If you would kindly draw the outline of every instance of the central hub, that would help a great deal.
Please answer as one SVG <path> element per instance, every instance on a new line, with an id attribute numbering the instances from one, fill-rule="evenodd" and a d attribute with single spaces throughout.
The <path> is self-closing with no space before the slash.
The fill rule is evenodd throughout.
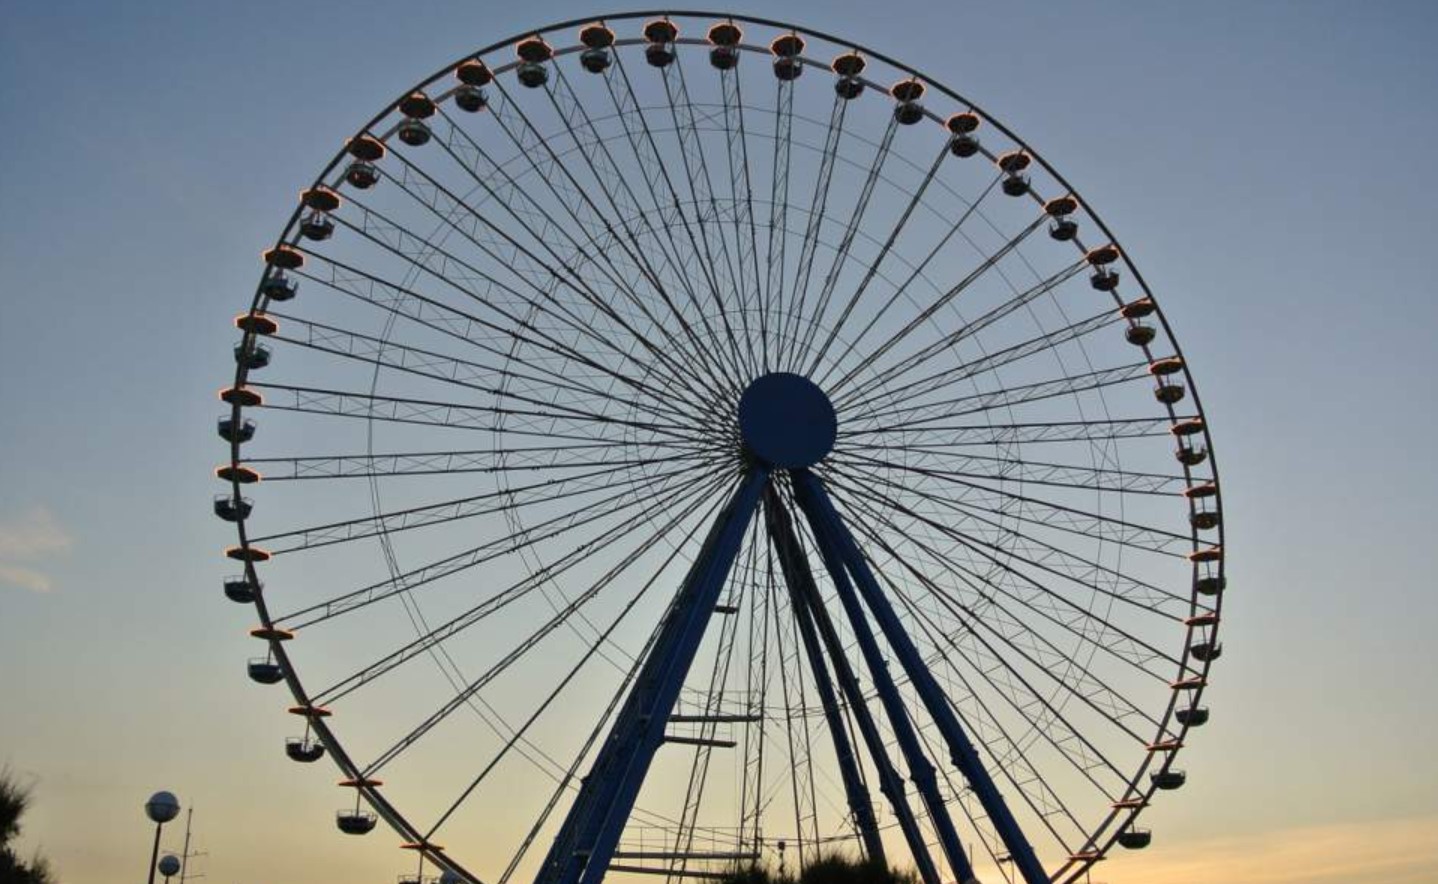
<path id="1" fill-rule="evenodd" d="M 809 379 L 793 373 L 777 372 L 759 377 L 751 383 L 741 396 L 738 408 L 740 434 L 746 451 L 773 468 L 793 469 L 809 467 L 817 463 L 831 451 L 837 435 L 836 413 L 827 395 Z"/>

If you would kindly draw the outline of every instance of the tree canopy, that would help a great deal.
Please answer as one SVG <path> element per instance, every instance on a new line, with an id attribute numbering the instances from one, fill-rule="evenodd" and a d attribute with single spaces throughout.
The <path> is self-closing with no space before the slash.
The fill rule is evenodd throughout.
<path id="1" fill-rule="evenodd" d="M 13 844 L 21 832 L 21 819 L 31 800 L 30 790 L 18 782 L 10 769 L 0 770 L 0 884 L 54 884 L 54 878 L 47 862 L 37 854 L 26 862 L 16 854 Z"/>
<path id="2" fill-rule="evenodd" d="M 914 872 L 897 870 L 878 862 L 851 858 L 832 853 L 809 863 L 798 876 L 757 865 L 741 866 L 721 880 L 721 884 L 918 884 L 918 876 Z"/>

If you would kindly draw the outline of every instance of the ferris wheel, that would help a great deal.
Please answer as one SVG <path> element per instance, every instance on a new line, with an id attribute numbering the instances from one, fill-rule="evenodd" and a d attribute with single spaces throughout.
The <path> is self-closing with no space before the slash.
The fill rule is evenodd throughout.
<path id="1" fill-rule="evenodd" d="M 237 317 L 236 369 L 217 428 L 230 449 L 214 511 L 239 532 L 224 593 L 258 615 L 253 681 L 287 685 L 296 733 L 284 751 L 301 765 L 328 759 L 342 771 L 337 829 L 365 836 L 382 820 L 399 834 L 420 879 L 567 884 L 615 876 L 714 877 L 739 864 L 779 862 L 792 871 L 836 852 L 916 869 L 922 881 L 1078 881 L 1102 858 L 1152 842 L 1138 818 L 1156 796 L 1184 785 L 1179 750 L 1201 724 L 1225 586 L 1220 495 L 1208 428 L 1189 369 L 1152 292 L 1095 211 L 1034 149 L 972 102 L 906 65 L 843 39 L 783 23 L 715 14 L 632 13 L 558 24 L 489 45 L 409 89 L 346 141 L 308 189 L 270 250 L 251 306 Z"/>

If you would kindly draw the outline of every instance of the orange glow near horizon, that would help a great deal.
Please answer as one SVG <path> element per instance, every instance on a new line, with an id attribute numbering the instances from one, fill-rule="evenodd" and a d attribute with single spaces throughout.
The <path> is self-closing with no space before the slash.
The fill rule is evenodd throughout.
<path id="1" fill-rule="evenodd" d="M 1093 884 L 1196 884 L 1203 881 L 1224 884 L 1432 884 L 1438 880 L 1438 815 L 1398 820 L 1322 825 L 1162 845 L 1158 842 L 1142 854 L 1118 853 L 1093 872 Z"/>

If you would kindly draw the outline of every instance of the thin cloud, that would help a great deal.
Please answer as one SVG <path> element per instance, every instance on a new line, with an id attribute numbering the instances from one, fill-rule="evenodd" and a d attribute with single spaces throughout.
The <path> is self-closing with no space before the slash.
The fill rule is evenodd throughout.
<path id="1" fill-rule="evenodd" d="M 0 585 L 12 586 L 29 592 L 46 593 L 53 589 L 52 578 L 37 566 L 68 550 L 73 544 L 73 540 L 47 508 L 35 507 L 16 518 L 0 521 Z"/>
<path id="2" fill-rule="evenodd" d="M 9 584 L 36 593 L 49 593 L 53 586 L 51 579 L 41 572 L 30 569 L 0 563 L 0 584 Z"/>

